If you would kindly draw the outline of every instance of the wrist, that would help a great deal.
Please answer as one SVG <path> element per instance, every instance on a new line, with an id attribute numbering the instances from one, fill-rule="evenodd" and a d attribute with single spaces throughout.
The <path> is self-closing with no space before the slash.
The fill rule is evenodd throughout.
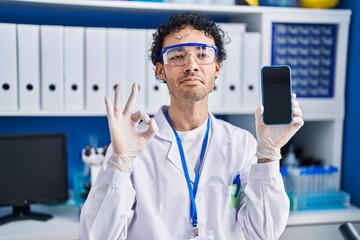
<path id="1" fill-rule="evenodd" d="M 257 162 L 260 164 L 263 163 L 273 162 L 274 160 L 263 158 L 259 159 L 259 157 Z"/>
<path id="2" fill-rule="evenodd" d="M 258 141 L 256 152 L 255 156 L 259 159 L 265 159 L 274 161 L 275 160 L 280 160 L 282 156 L 281 157 L 281 153 L 280 148 L 274 146 L 265 141 Z"/>
<path id="3" fill-rule="evenodd" d="M 111 156 L 109 158 L 108 164 L 113 170 L 117 170 L 126 173 L 131 173 L 133 169 L 133 160 L 135 157 L 135 155 L 127 154 L 120 154 L 113 152 Z"/>

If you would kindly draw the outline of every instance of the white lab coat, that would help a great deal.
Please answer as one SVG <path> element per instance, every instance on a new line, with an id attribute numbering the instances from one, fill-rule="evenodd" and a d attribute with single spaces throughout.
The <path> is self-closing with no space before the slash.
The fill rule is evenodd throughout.
<path id="1" fill-rule="evenodd" d="M 132 173 L 123 173 L 108 167 L 106 160 L 84 205 L 81 213 L 80 228 L 80 238 L 105 240 L 109 239 L 152 240 L 164 240 L 181 239 L 193 229 L 190 220 L 190 201 L 187 185 L 175 136 L 163 113 L 163 106 L 154 117 L 160 129 L 150 143 L 134 160 Z M 279 162 L 258 164 L 255 156 L 256 146 L 256 141 L 252 134 L 245 130 L 218 119 L 210 114 L 212 130 L 211 138 L 200 177 L 196 199 L 199 225 L 201 229 L 212 230 L 216 240 L 248 239 L 253 240 L 277 239 L 284 230 L 289 212 L 289 200 L 285 192 L 282 177 L 279 171 Z M 231 185 L 236 173 L 240 173 L 242 187 L 245 193 L 239 210 L 230 206 L 233 193 Z M 195 174 L 193 169 L 189 168 L 190 179 L 194 182 Z M 106 158 L 110 156 L 113 149 L 109 148 Z M 186 165 L 191 166 L 189 159 Z"/>

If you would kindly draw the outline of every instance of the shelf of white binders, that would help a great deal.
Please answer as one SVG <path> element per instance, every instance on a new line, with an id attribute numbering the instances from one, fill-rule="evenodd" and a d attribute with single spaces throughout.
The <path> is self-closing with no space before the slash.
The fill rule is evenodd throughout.
<path id="1" fill-rule="evenodd" d="M 338 168 L 331 165 L 329 166 L 321 166 L 299 167 L 282 167 L 281 172 L 283 176 L 286 190 L 289 196 L 291 205 L 290 207 L 292 211 L 314 210 L 327 209 L 333 209 L 348 208 L 350 204 L 350 195 L 345 192 L 337 190 L 338 182 Z"/>

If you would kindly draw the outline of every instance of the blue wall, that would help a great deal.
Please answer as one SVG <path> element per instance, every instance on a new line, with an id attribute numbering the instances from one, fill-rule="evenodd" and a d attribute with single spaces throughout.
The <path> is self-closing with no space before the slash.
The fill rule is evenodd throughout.
<path id="1" fill-rule="evenodd" d="M 359 66 L 360 60 L 360 47 L 359 43 L 360 35 L 359 28 L 360 30 L 360 1 L 348 0 L 343 0 L 338 8 L 346 8 L 352 10 L 352 14 L 350 30 L 348 53 L 347 78 L 346 93 L 346 110 L 345 114 L 343 146 L 342 187 L 343 189 L 351 194 L 351 202 L 360 207 L 360 173 L 359 175 L 360 167 L 359 147 L 360 129 L 360 113 L 359 109 L 360 101 L 360 70 Z"/>

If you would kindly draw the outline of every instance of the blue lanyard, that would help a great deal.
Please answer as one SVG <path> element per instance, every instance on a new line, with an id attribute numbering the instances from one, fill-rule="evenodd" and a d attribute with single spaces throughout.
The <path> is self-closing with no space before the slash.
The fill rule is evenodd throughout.
<path id="1" fill-rule="evenodd" d="M 200 161 L 197 168 L 195 177 L 194 186 L 193 188 L 192 188 L 190 179 L 183 149 L 180 137 L 176 131 L 172 126 L 172 125 L 171 121 L 169 117 L 168 110 L 166 110 L 166 117 L 175 135 L 180 154 L 183 168 L 185 175 L 189 192 L 191 203 L 190 216 L 192 224 L 193 227 L 197 227 L 198 223 L 197 216 L 197 210 L 195 200 L 195 198 L 197 191 L 199 180 L 200 174 L 200 170 L 203 160 L 205 152 L 207 145 L 208 137 L 210 126 L 210 117 L 208 117 L 207 126 L 205 134 L 202 145 L 200 156 Z"/>

